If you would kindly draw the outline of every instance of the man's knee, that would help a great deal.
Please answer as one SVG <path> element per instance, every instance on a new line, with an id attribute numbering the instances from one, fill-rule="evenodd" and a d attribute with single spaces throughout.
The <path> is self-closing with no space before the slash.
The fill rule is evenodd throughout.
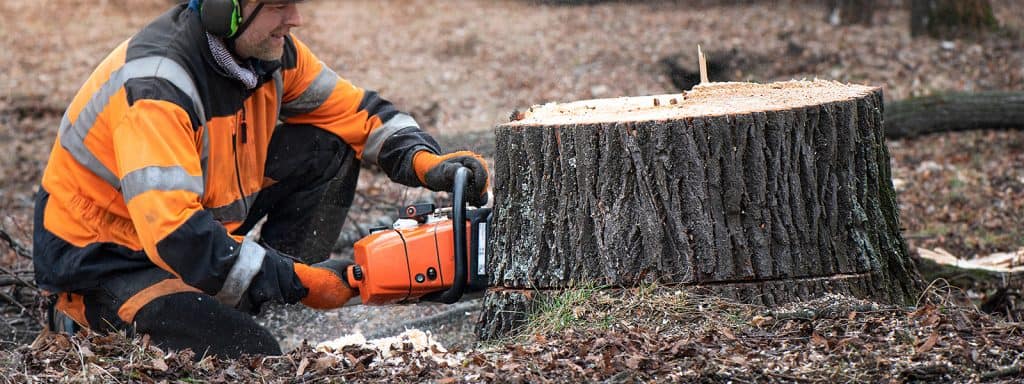
<path id="1" fill-rule="evenodd" d="M 221 304 L 212 297 L 201 293 L 187 292 L 159 297 L 142 307 L 135 316 L 135 332 L 139 334 L 149 334 L 152 341 L 157 345 L 169 349 L 178 350 L 189 348 L 195 352 L 197 359 L 205 355 L 215 355 L 223 357 L 235 357 L 245 354 L 280 355 L 281 351 L 277 341 L 267 329 L 261 326 L 250 316 Z"/>

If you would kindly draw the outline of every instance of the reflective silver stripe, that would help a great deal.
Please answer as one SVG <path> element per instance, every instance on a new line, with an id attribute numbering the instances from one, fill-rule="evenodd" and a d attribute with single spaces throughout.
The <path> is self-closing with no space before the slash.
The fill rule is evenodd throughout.
<path id="1" fill-rule="evenodd" d="M 400 130 L 406 128 L 411 127 L 420 128 L 415 120 L 409 115 L 402 113 L 398 113 L 379 127 L 372 131 L 369 136 L 364 147 L 363 157 L 363 161 L 367 162 L 374 165 L 378 164 L 378 159 L 382 146 L 386 140 Z"/>
<path id="2" fill-rule="evenodd" d="M 299 97 L 283 105 L 283 110 L 284 118 L 311 112 L 321 106 L 330 96 L 333 92 L 338 82 L 338 75 L 325 64 L 321 63 L 322 69 L 313 81 Z"/>
<path id="3" fill-rule="evenodd" d="M 214 297 L 223 304 L 233 307 L 237 305 L 248 288 L 254 277 L 260 270 L 265 257 L 266 251 L 263 247 L 246 237 L 243 241 L 236 261 L 229 272 L 227 277 L 221 289 Z"/>
<path id="4" fill-rule="evenodd" d="M 202 127 L 203 132 L 201 140 L 202 140 L 202 147 L 200 159 L 202 174 L 203 186 L 207 185 L 208 177 L 209 173 L 207 172 L 210 152 L 210 134 L 208 126 L 204 123 Z M 205 120 L 205 116 L 200 118 Z M 202 111 L 201 106 L 199 111 Z"/>
<path id="5" fill-rule="evenodd" d="M 179 166 L 162 167 L 158 166 L 150 166 L 133 171 L 127 174 L 121 179 L 122 193 L 126 204 L 137 196 L 147 191 L 154 190 L 168 191 L 181 190 L 190 191 L 202 196 L 204 189 L 202 176 L 192 176 L 183 168 Z"/>
<path id="6" fill-rule="evenodd" d="M 110 99 L 130 79 L 146 77 L 157 77 L 168 81 L 188 96 L 191 100 L 201 121 L 199 125 L 205 126 L 205 113 L 197 90 L 188 72 L 176 62 L 166 57 L 152 56 L 137 59 L 127 62 L 119 69 L 111 73 L 110 77 L 91 98 L 77 116 L 74 124 L 70 124 L 70 118 L 66 112 L 60 128 L 61 145 L 82 165 L 105 180 L 115 188 L 120 189 L 119 181 L 111 170 L 105 167 L 86 147 L 84 141 L 99 115 L 109 103 Z M 204 175 L 206 170 L 204 162 L 203 167 Z"/>
<path id="7" fill-rule="evenodd" d="M 223 223 L 230 222 L 237 222 L 244 221 L 248 213 L 246 209 L 247 207 L 251 207 L 259 194 L 259 192 L 256 192 L 242 199 L 239 199 L 229 204 L 223 206 L 211 208 L 206 208 L 216 220 Z"/>
<path id="8" fill-rule="evenodd" d="M 119 181 L 115 174 L 106 167 L 100 161 L 84 144 L 85 136 L 89 130 L 73 129 L 69 119 L 69 110 L 63 116 L 59 130 L 60 141 L 62 146 L 67 150 L 76 161 L 87 169 L 101 178 L 116 189 L 120 189 Z M 78 123 L 74 126 L 80 126 Z"/>

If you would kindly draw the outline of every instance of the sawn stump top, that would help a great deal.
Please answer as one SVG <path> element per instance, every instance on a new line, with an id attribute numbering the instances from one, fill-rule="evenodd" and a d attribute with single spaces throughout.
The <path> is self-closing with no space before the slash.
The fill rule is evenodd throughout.
<path id="1" fill-rule="evenodd" d="M 693 90 L 682 93 L 587 100 L 564 103 L 550 103 L 533 107 L 505 125 L 566 125 L 602 123 L 628 121 L 650 121 L 713 116 L 731 115 L 783 110 L 849 100 L 864 97 L 879 89 L 871 86 L 845 84 L 833 81 L 816 80 L 812 81 L 792 81 L 764 84 L 733 82 L 713 83 L 695 86 Z"/>

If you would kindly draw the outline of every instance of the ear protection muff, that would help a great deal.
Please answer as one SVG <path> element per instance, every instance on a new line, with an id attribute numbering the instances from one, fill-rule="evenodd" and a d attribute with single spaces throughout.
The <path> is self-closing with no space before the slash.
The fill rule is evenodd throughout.
<path id="1" fill-rule="evenodd" d="M 200 6 L 200 15 L 204 28 L 210 33 L 218 37 L 229 38 L 235 37 L 239 32 L 242 16 L 241 7 L 238 0 L 203 0 Z"/>

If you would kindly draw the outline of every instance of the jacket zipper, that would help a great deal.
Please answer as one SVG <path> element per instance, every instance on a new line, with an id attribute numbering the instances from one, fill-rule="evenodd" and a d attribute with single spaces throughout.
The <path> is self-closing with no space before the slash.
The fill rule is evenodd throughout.
<path id="1" fill-rule="evenodd" d="M 236 173 L 236 180 L 239 193 L 244 209 L 244 214 L 248 214 L 249 210 L 245 192 L 241 181 L 240 170 L 239 155 L 237 146 L 238 138 L 238 130 L 241 129 L 241 139 L 243 144 L 247 142 L 247 129 L 245 108 L 244 103 L 241 110 L 241 121 L 238 127 L 232 134 L 232 147 Z"/>

